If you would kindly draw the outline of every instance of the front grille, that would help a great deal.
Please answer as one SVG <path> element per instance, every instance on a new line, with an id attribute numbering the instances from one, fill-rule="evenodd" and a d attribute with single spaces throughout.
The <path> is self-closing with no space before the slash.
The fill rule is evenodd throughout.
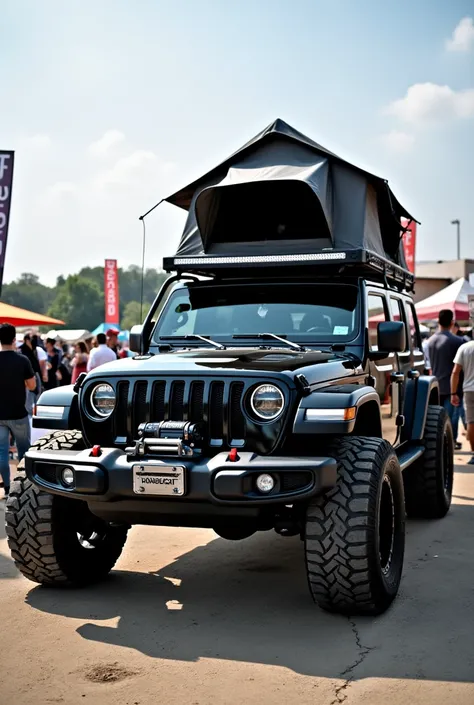
<path id="1" fill-rule="evenodd" d="M 139 424 L 148 421 L 158 422 L 165 420 L 199 422 L 203 423 L 206 437 L 210 446 L 234 446 L 241 447 L 245 444 L 247 425 L 242 406 L 245 383 L 239 381 L 205 380 L 185 379 L 187 380 L 141 380 L 126 382 L 120 381 L 117 386 L 117 404 L 113 422 L 116 443 L 121 444 L 136 439 Z"/>

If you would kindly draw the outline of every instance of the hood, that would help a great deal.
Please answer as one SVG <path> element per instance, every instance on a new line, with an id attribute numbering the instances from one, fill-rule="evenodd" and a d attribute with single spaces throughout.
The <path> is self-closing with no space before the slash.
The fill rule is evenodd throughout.
<path id="1" fill-rule="evenodd" d="M 233 376 L 245 373 L 253 373 L 260 376 L 265 375 L 284 374 L 292 378 L 297 374 L 304 374 L 310 383 L 327 380 L 354 374 L 355 363 L 349 354 L 312 350 L 300 352 L 287 349 L 271 348 L 263 350 L 259 348 L 243 348 L 239 347 L 223 350 L 199 349 L 125 359 L 108 363 L 90 373 L 89 377 L 103 377 L 111 375 L 136 376 L 191 375 L 200 377 L 210 375 Z"/>

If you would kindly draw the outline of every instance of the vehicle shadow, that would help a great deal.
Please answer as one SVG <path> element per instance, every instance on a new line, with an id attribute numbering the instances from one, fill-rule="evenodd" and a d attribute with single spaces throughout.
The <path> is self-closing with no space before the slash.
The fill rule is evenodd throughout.
<path id="1" fill-rule="evenodd" d="M 387 613 L 376 618 L 347 618 L 322 612 L 310 601 L 303 562 L 303 547 L 298 538 L 283 539 L 271 533 L 259 534 L 246 541 L 235 543 L 216 538 L 150 573 L 116 570 L 106 583 L 85 590 L 53 591 L 38 587 L 31 589 L 25 600 L 33 609 L 85 621 L 76 631 L 85 639 L 134 649 L 151 657 L 184 661 L 196 661 L 203 657 L 283 666 L 301 674 L 333 678 L 351 678 L 385 677 L 474 682 L 474 637 L 471 618 L 474 601 L 472 574 L 472 548 L 474 541 L 474 506 L 454 505 L 451 512 L 442 522 L 409 522 L 404 577 L 399 597 Z M 119 617 L 116 627 L 97 623 Z"/>

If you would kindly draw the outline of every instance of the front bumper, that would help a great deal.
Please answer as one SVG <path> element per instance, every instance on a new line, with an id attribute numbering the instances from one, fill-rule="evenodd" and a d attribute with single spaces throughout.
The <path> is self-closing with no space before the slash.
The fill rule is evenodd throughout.
<path id="1" fill-rule="evenodd" d="M 221 453 L 211 458 L 151 457 L 129 460 L 125 452 L 119 449 L 102 449 L 100 457 L 92 457 L 90 449 L 79 451 L 40 451 L 30 450 L 25 457 L 26 474 L 35 485 L 54 494 L 85 500 L 90 503 L 115 503 L 123 501 L 134 501 L 143 506 L 150 502 L 157 503 L 188 506 L 192 503 L 202 503 L 218 506 L 246 506 L 280 504 L 287 504 L 306 499 L 333 487 L 336 482 L 336 461 L 331 458 L 259 456 L 253 453 L 241 452 L 236 462 L 230 462 L 227 453 Z M 184 467 L 185 479 L 185 492 L 182 496 L 140 495 L 133 491 L 133 465 L 155 467 L 160 465 Z M 256 477 L 262 473 L 269 473 L 275 478 L 275 486 L 271 493 L 261 495 L 256 486 Z M 68 488 L 61 482 L 62 472 L 66 467 L 74 471 L 75 482 L 74 487 Z"/>

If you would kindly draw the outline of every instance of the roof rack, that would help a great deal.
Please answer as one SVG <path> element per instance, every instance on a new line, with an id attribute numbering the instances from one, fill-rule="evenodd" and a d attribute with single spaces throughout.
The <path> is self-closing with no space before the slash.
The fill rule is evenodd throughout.
<path id="1" fill-rule="evenodd" d="M 354 276 L 363 276 L 395 286 L 399 290 L 413 291 L 415 278 L 412 273 L 387 259 L 368 250 L 333 250 L 307 254 L 296 254 L 225 256 L 206 255 L 193 257 L 168 257 L 163 259 L 163 267 L 166 272 L 191 273 L 207 276 L 233 276 L 244 267 L 256 270 L 282 270 L 288 275 L 290 267 L 293 271 L 304 269 L 307 275 L 309 269 L 320 275 L 328 275 L 333 272 L 339 274 L 348 274 Z"/>

